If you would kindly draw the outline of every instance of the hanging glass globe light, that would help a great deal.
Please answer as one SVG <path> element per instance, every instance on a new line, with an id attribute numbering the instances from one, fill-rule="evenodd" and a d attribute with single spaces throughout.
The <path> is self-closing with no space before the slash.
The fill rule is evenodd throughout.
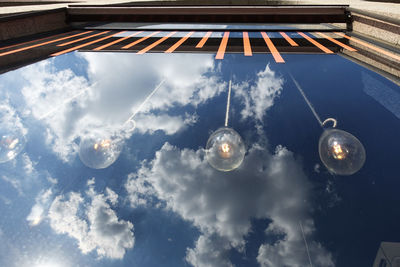
<path id="1" fill-rule="evenodd" d="M 119 129 L 115 130 L 118 134 L 115 134 L 108 138 L 101 134 L 95 133 L 88 137 L 82 138 L 79 149 L 79 156 L 82 162 L 88 167 L 95 169 L 103 169 L 108 167 L 116 161 L 123 148 L 124 140 L 131 136 L 136 126 L 134 119 L 136 115 L 163 84 L 166 80 L 162 80 L 160 84 L 153 90 L 139 106 L 138 108 Z"/>
<path id="2" fill-rule="evenodd" d="M 340 175 L 352 175 L 362 168 L 365 162 L 366 154 L 364 147 L 356 137 L 345 131 L 332 128 L 330 129 L 325 129 L 319 140 L 319 154 L 322 162 L 330 172 Z"/>
<path id="3" fill-rule="evenodd" d="M 353 135 L 343 130 L 335 129 L 337 122 L 335 118 L 327 118 L 323 123 L 311 103 L 298 83 L 289 72 L 289 74 L 302 97 L 323 129 L 327 122 L 333 122 L 332 128 L 325 129 L 319 140 L 319 154 L 321 160 L 328 170 L 332 173 L 340 175 L 352 175 L 362 168 L 365 162 L 366 157 L 366 153 L 364 148 L 360 141 Z"/>
<path id="4" fill-rule="evenodd" d="M 9 161 L 13 159 L 22 151 L 26 144 L 26 139 L 22 132 L 18 130 L 14 130 L 14 131 L 10 133 L 5 133 L 7 132 L 0 131 L 0 163 L 3 163 Z"/>
<path id="5" fill-rule="evenodd" d="M 206 149 L 206 158 L 210 165 L 216 169 L 220 171 L 230 171 L 235 169 L 239 167 L 244 159 L 245 153 L 245 146 L 241 137 L 236 131 L 231 128 L 226 127 L 222 127 L 213 133 L 209 138 L 207 142 Z"/>
<path id="6" fill-rule="evenodd" d="M 123 146 L 123 139 L 119 137 L 114 136 L 107 138 L 105 138 L 97 134 L 96 134 L 83 138 L 80 143 L 79 152 L 79 156 L 81 160 L 87 167 L 95 169 L 103 169 L 108 167 L 116 161 L 120 154 L 122 150 Z"/>

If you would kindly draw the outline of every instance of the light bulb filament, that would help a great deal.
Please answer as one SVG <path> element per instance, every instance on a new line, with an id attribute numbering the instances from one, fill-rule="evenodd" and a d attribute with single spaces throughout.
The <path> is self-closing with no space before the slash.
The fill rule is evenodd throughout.
<path id="1" fill-rule="evenodd" d="M 334 142 L 333 145 L 333 154 L 334 158 L 340 160 L 345 159 L 348 151 L 344 148 L 342 148 L 342 146 L 336 142 Z"/>
<path id="2" fill-rule="evenodd" d="M 219 155 L 223 158 L 230 158 L 232 155 L 232 149 L 230 144 L 226 143 L 222 143 L 219 147 Z"/>
<path id="3" fill-rule="evenodd" d="M 230 147 L 229 144 L 225 143 L 224 142 L 221 146 L 221 148 L 222 152 L 227 153 L 230 151 Z"/>
<path id="4" fill-rule="evenodd" d="M 102 139 L 100 143 L 95 143 L 93 147 L 95 150 L 99 150 L 97 149 L 102 148 L 106 149 L 110 147 L 111 145 L 111 141 L 107 139 L 104 139 L 103 141 Z"/>

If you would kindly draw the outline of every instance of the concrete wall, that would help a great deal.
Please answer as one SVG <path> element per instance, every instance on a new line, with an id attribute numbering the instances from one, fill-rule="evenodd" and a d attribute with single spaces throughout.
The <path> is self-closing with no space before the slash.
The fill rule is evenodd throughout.
<path id="1" fill-rule="evenodd" d="M 67 27 L 66 20 L 66 10 L 64 8 L 60 9 L 46 12 L 42 12 L 42 14 L 37 15 L 21 15 L 5 16 L 0 18 L 0 40 L 4 40 L 17 38 L 40 33 L 63 29 Z"/>

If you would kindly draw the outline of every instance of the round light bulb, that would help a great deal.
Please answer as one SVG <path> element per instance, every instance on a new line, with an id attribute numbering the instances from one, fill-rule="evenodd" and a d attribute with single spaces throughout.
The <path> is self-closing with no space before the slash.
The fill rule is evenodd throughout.
<path id="1" fill-rule="evenodd" d="M 220 171 L 230 171 L 235 169 L 239 167 L 244 159 L 245 151 L 245 146 L 242 139 L 238 133 L 231 128 L 223 127 L 214 132 L 209 138 L 207 142 L 206 149 L 206 156 L 207 160 L 211 166 Z"/>
<path id="2" fill-rule="evenodd" d="M 26 139 L 22 132 L 15 130 L 14 132 L 10 133 L 1 133 L 0 131 L 0 163 L 3 163 L 9 161 L 13 159 L 22 151 L 26 144 Z"/>
<path id="3" fill-rule="evenodd" d="M 362 168 L 365 162 L 366 156 L 365 149 L 359 140 L 351 134 L 345 131 L 337 129 L 326 129 L 322 134 L 319 141 L 319 153 L 321 160 L 330 172 L 340 175 L 352 175 Z"/>
<path id="4" fill-rule="evenodd" d="M 82 162 L 88 167 L 95 169 L 103 169 L 108 167 L 116 161 L 123 148 L 123 140 L 118 137 L 112 137 L 106 138 L 96 135 L 92 135 L 82 139 L 80 143 L 79 152 L 79 156 Z"/>

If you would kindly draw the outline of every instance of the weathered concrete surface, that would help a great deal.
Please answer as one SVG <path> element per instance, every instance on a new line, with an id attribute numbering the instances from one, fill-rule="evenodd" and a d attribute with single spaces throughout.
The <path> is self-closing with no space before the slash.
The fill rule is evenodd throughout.
<path id="1" fill-rule="evenodd" d="M 25 17 L 15 16 L 10 19 L 0 19 L 0 40 L 5 40 L 12 39 L 35 34 L 57 30 L 63 29 L 67 27 L 66 20 L 66 10 L 64 9 L 47 12 L 43 14 L 32 16 L 23 16 Z"/>
<path id="2" fill-rule="evenodd" d="M 285 0 L 281 1 L 269 0 L 217 0 L 219 1 L 211 0 L 185 0 L 177 2 L 186 3 L 213 4 L 239 4 L 243 5 L 262 4 L 276 4 L 280 2 L 284 4 L 302 5 L 302 4 L 325 5 L 336 4 L 345 5 L 349 5 L 354 8 L 375 12 L 388 16 L 400 18 L 400 4 L 391 3 L 375 2 L 359 0 L 330 0 L 326 1 L 316 0 Z M 68 6 L 68 3 L 61 3 L 69 0 L 35 0 L 38 2 L 43 3 L 43 5 L 36 5 L 8 7 L 4 7 L 0 8 L 0 14 L 6 14 L 38 10 L 45 10 Z M 72 0 L 68 2 L 74 2 L 73 4 L 94 4 L 99 5 L 123 3 L 136 2 L 140 2 L 142 1 L 126 0 Z M 47 1 L 60 2 L 60 4 L 45 4 Z M 148 0 L 150 3 L 152 0 Z"/>
<path id="3" fill-rule="evenodd" d="M 359 0 L 333 0 L 323 1 L 313 0 L 285 0 L 288 2 L 299 5 L 300 4 L 331 4 L 344 5 L 348 5 L 353 8 L 356 8 L 362 10 L 369 11 L 387 16 L 400 19 L 400 4 L 393 3 L 375 2 Z"/>
<path id="4" fill-rule="evenodd" d="M 353 31 L 356 33 L 360 33 L 369 37 L 372 39 L 378 40 L 390 45 L 392 45 L 400 50 L 400 25 L 398 25 L 380 20 L 372 18 L 358 14 L 353 14 Z"/>
<path id="5" fill-rule="evenodd" d="M 100 5 L 104 5 L 124 3 L 134 2 L 136 0 L 35 0 L 28 0 L 33 1 L 40 3 L 37 5 L 22 5 L 14 6 L 0 7 L 0 14 L 9 14 L 25 12 L 34 11 L 49 10 L 59 8 L 66 7 L 70 4 L 81 4 L 85 5 L 89 4 Z M 13 0 L 16 2 L 21 2 L 25 0 Z M 48 4 L 45 2 L 53 2 L 52 4 Z M 55 4 L 54 2 L 60 2 L 59 4 Z M 9 0 L 8 1 L 12 2 Z M 150 1 L 152 0 L 147 0 Z"/>

